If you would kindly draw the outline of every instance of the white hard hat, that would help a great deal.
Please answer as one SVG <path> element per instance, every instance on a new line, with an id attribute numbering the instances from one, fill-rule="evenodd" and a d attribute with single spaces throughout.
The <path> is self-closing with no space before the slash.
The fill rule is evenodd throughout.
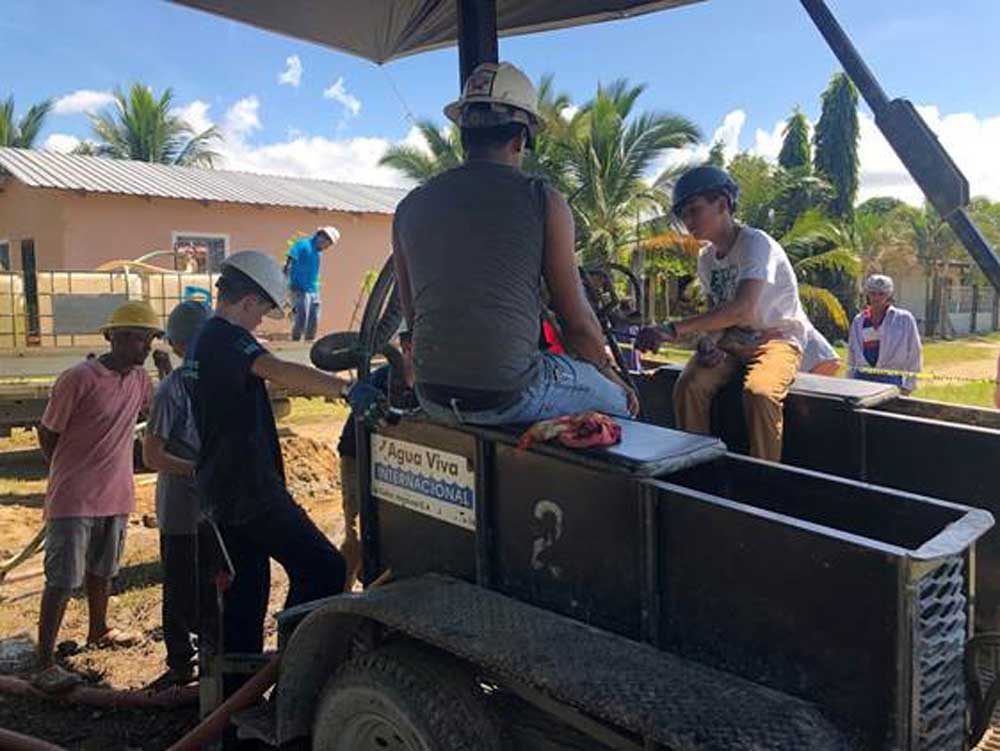
<path id="1" fill-rule="evenodd" d="M 337 244 L 340 238 L 339 230 L 333 226 L 322 226 L 317 229 L 317 233 L 323 233 L 330 239 L 332 244 Z"/>
<path id="2" fill-rule="evenodd" d="M 529 77 L 511 63 L 496 63 L 482 63 L 476 67 L 465 83 L 461 97 L 445 107 L 444 114 L 453 122 L 462 127 L 484 127 L 520 121 L 536 130 L 544 129 L 544 125 L 538 110 L 537 92 Z M 486 104 L 492 106 L 483 110 L 467 111 L 467 105 Z"/>
<path id="3" fill-rule="evenodd" d="M 252 250 L 244 250 L 227 257 L 220 266 L 224 275 L 227 268 L 236 270 L 257 284 L 275 306 L 267 315 L 272 318 L 280 319 L 284 318 L 283 304 L 286 292 L 286 280 L 281 268 L 276 260 L 263 252 Z"/>

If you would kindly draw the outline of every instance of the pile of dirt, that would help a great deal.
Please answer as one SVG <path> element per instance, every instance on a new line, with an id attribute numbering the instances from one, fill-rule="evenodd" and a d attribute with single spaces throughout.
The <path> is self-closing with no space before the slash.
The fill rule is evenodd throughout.
<path id="1" fill-rule="evenodd" d="M 287 487 L 292 496 L 297 499 L 324 498 L 337 494 L 339 487 L 339 460 L 336 453 L 330 445 L 312 438 L 296 435 L 280 437 L 281 448 L 284 461 Z"/>

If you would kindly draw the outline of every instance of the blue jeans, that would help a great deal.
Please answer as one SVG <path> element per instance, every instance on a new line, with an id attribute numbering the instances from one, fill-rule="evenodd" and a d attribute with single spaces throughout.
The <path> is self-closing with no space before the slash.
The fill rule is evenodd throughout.
<path id="1" fill-rule="evenodd" d="M 301 339 L 304 331 L 306 341 L 310 341 L 315 338 L 319 315 L 320 305 L 319 293 L 312 293 L 299 290 L 291 290 L 294 318 L 292 332 L 293 342 Z"/>
<path id="2" fill-rule="evenodd" d="M 465 423 L 486 425 L 521 424 L 593 410 L 619 417 L 629 417 L 626 395 L 622 387 L 604 377 L 592 364 L 561 354 L 543 353 L 534 381 L 527 385 L 518 399 L 511 405 L 498 409 L 475 412 L 460 410 L 458 404 L 443 406 L 421 397 L 418 385 L 417 394 L 422 408 L 433 419 L 448 423 Z"/>

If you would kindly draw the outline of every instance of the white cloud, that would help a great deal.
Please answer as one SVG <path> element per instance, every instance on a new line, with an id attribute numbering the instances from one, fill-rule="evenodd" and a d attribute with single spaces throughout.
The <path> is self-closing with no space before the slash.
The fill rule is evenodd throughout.
<path id="1" fill-rule="evenodd" d="M 343 77 L 339 77 L 334 83 L 323 92 L 323 97 L 337 102 L 350 112 L 352 116 L 357 116 L 360 112 L 362 105 L 359 99 L 347 91 L 345 82 Z"/>
<path id="2" fill-rule="evenodd" d="M 302 62 L 298 55 L 292 55 L 286 58 L 286 66 L 284 71 L 278 75 L 278 81 L 279 85 L 289 85 L 296 88 L 300 86 L 303 70 Z"/>
<path id="3" fill-rule="evenodd" d="M 918 110 L 970 182 L 972 195 L 985 195 L 994 200 L 1000 200 L 1000 116 L 981 118 L 969 113 L 942 114 L 937 106 L 919 106 Z M 872 116 L 862 112 L 859 119 L 861 136 L 859 144 L 860 182 L 858 201 L 863 201 L 874 196 L 892 196 L 917 206 L 924 202 L 924 196 L 876 125 Z M 757 129 L 751 152 L 775 161 L 781 149 L 785 122 L 780 120 L 771 131 Z"/>
<path id="4" fill-rule="evenodd" d="M 213 124 L 208 114 L 210 108 L 209 104 L 201 100 L 195 100 L 185 106 L 171 110 L 171 114 L 178 117 L 189 125 L 196 133 L 200 133 L 210 128 Z"/>
<path id="5" fill-rule="evenodd" d="M 309 135 L 297 130 L 290 131 L 284 140 L 260 144 L 251 141 L 252 133 L 262 128 L 259 116 L 259 100 L 252 96 L 240 100 L 227 110 L 222 125 L 224 140 L 213 148 L 220 154 L 219 168 L 271 174 L 411 188 L 412 183 L 395 170 L 379 166 L 378 162 L 391 145 L 398 143 L 426 149 L 426 145 L 417 128 L 411 128 L 404 139 L 398 142 L 376 137 L 364 137 L 337 139 Z M 213 124 L 209 116 L 209 106 L 198 99 L 175 111 L 203 130 Z"/>
<path id="6" fill-rule="evenodd" d="M 56 99 L 52 110 L 53 114 L 62 115 L 86 113 L 92 113 L 113 102 L 114 98 L 111 92 L 82 89 Z"/>
<path id="7" fill-rule="evenodd" d="M 709 140 L 680 149 L 671 149 L 658 161 L 651 173 L 650 177 L 654 179 L 660 175 L 664 170 L 701 164 L 707 160 L 712 146 L 717 143 L 722 143 L 725 156 L 728 161 L 739 152 L 739 139 L 747 118 L 747 113 L 740 108 L 727 113 L 722 122 Z"/>
<path id="8" fill-rule="evenodd" d="M 46 139 L 42 145 L 42 149 L 63 153 L 69 153 L 81 143 L 80 139 L 72 135 L 61 133 L 52 133 Z"/>
<path id="9" fill-rule="evenodd" d="M 238 100 L 226 113 L 223 126 L 224 132 L 230 136 L 244 137 L 253 131 L 261 129 L 261 125 L 258 114 L 260 103 L 256 96 L 252 95 Z"/>

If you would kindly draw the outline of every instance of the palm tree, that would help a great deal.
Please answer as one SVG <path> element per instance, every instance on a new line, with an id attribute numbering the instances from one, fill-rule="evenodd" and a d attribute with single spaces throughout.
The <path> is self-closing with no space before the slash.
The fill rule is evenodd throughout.
<path id="1" fill-rule="evenodd" d="M 667 149 L 679 148 L 699 142 L 700 133 L 696 125 L 682 116 L 668 113 L 634 113 L 635 105 L 646 86 L 633 86 L 623 79 L 598 88 L 596 97 L 583 107 L 582 134 L 568 145 L 569 173 L 575 186 L 572 205 L 577 224 L 578 244 L 588 262 L 611 259 L 636 238 L 637 216 L 646 213 L 661 213 L 669 201 L 661 188 L 647 182 L 644 177 L 656 161 Z"/>
<path id="2" fill-rule="evenodd" d="M 418 120 L 415 125 L 426 144 L 426 149 L 415 146 L 400 144 L 389 147 L 378 163 L 382 166 L 387 166 L 396 169 L 415 182 L 421 184 L 438 174 L 462 163 L 463 155 L 459 128 L 451 123 L 442 131 L 432 120 Z"/>
<path id="3" fill-rule="evenodd" d="M 832 215 L 850 220 L 853 215 L 853 206 L 857 194 L 859 179 L 858 143 L 860 139 L 860 130 L 857 110 L 858 104 L 858 91 L 844 72 L 834 75 L 828 87 L 821 96 L 822 110 L 814 136 L 814 162 L 816 171 L 828 180 L 835 190 L 835 196 L 830 208 Z"/>
<path id="4" fill-rule="evenodd" d="M 920 210 L 905 206 L 896 210 L 904 224 L 904 234 L 910 245 L 917 261 L 923 267 L 925 280 L 925 335 L 937 334 L 948 335 L 948 321 L 942 291 L 941 275 L 958 251 L 957 239 L 950 227 L 929 204 L 925 204 Z"/>
<path id="5" fill-rule="evenodd" d="M 52 101 L 47 99 L 31 106 L 25 114 L 19 119 L 15 119 L 15 104 L 13 96 L 9 96 L 6 100 L 0 101 L 0 147 L 33 148 L 43 126 L 44 122 L 52 107 Z"/>
<path id="6" fill-rule="evenodd" d="M 149 87 L 137 83 L 132 85 L 127 93 L 116 87 L 114 93 L 114 104 L 107 110 L 91 117 L 92 130 L 97 140 L 96 151 L 99 156 L 174 165 L 212 167 L 219 156 L 210 146 L 222 137 L 214 125 L 197 134 L 186 121 L 171 112 L 174 92 L 168 88 L 157 98 Z"/>
<path id="7" fill-rule="evenodd" d="M 803 213 L 791 228 L 780 240 L 788 255 L 799 281 L 800 298 L 811 320 L 825 334 L 831 338 L 841 338 L 845 336 L 856 305 L 857 292 L 861 269 L 857 248 L 858 238 L 852 227 L 831 219 L 820 210 L 814 208 Z"/>

